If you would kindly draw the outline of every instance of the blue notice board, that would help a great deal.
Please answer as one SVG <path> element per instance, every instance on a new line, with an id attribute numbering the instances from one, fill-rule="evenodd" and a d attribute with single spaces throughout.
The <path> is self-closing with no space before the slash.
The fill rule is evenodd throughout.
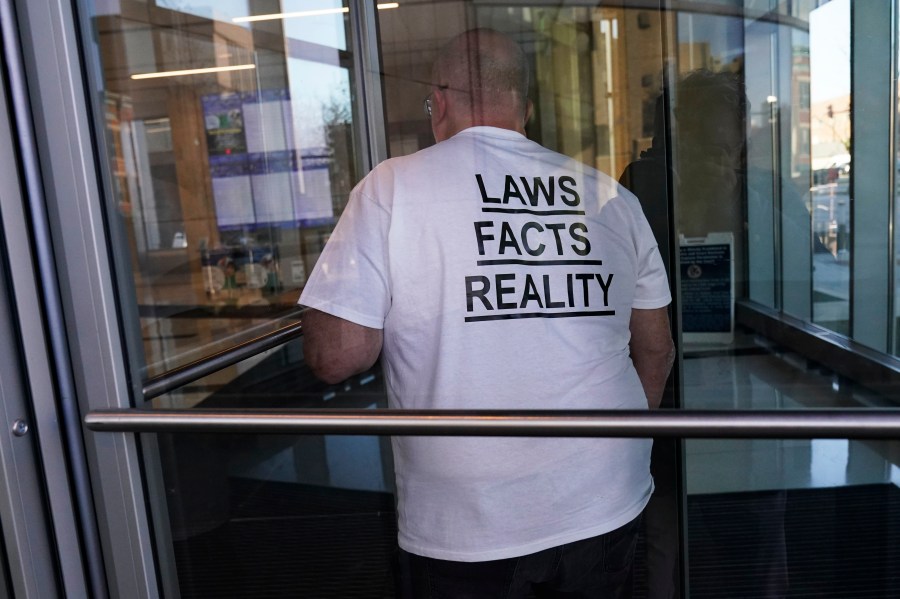
<path id="1" fill-rule="evenodd" d="M 331 176 L 334 157 L 330 147 L 300 147 L 297 126 L 293 115 L 289 91 L 282 89 L 267 89 L 252 92 L 212 94 L 201 97 L 209 156 L 212 193 L 219 230 L 252 230 L 258 227 L 278 227 L 291 228 L 334 224 L 335 218 L 331 185 Z"/>
<path id="2" fill-rule="evenodd" d="M 729 233 L 712 233 L 702 238 L 681 238 L 680 248 L 681 301 L 682 331 L 686 342 L 728 343 L 732 341 L 734 328 L 734 280 L 733 235 Z"/>

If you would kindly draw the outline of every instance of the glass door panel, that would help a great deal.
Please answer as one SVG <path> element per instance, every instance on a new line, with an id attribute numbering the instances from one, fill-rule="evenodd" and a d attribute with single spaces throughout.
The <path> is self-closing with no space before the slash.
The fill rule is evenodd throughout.
<path id="1" fill-rule="evenodd" d="M 332 387 L 317 381 L 303 364 L 301 340 L 260 354 L 145 403 L 140 395 L 142 382 L 297 321 L 296 299 L 357 182 L 366 171 L 367 136 L 357 116 L 364 113 L 349 3 L 340 1 L 108 2 L 79 2 L 88 31 L 87 61 L 95 66 L 95 128 L 101 147 L 113 239 L 122 314 L 136 316 L 125 326 L 138 408 L 375 408 L 387 405 L 379 368 Z M 214 435 L 145 435 L 143 457 L 162 583 L 166 596 L 199 597 L 326 596 L 361 597 L 392 593 L 391 563 L 395 541 L 392 462 L 387 440 L 375 437 Z"/>
<path id="2" fill-rule="evenodd" d="M 146 379 L 266 332 L 292 313 L 300 290 L 362 169 L 351 90 L 355 84 L 346 5 L 327 1 L 311 8 L 305 3 L 252 2 L 204 3 L 83 3 L 96 33 L 96 59 L 100 62 L 98 125 L 105 143 L 112 216 L 122 226 L 124 242 L 117 253 L 131 279 L 122 282 L 134 297 L 140 321 L 140 340 L 132 345 Z"/>

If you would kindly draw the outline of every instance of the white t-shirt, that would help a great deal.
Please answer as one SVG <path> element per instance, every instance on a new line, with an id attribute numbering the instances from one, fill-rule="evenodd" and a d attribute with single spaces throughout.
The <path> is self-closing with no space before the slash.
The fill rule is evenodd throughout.
<path id="1" fill-rule="evenodd" d="M 628 353 L 630 309 L 663 308 L 671 301 L 664 267 L 638 200 L 607 175 L 545 148 L 510 130 L 475 126 L 416 154 L 384 161 L 357 186 L 298 302 L 367 327 L 384 328 L 383 367 L 391 407 L 409 409 L 645 409 L 648 404 Z M 399 545 L 417 555 L 457 561 L 485 561 L 522 555 L 612 531 L 640 514 L 654 487 L 649 472 L 650 439 L 398 437 L 393 439 L 398 496 Z"/>

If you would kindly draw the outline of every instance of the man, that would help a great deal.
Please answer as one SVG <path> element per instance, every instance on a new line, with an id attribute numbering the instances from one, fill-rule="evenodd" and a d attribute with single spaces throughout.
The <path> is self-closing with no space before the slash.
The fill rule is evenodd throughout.
<path id="1" fill-rule="evenodd" d="M 425 103 L 437 144 L 410 156 L 384 161 L 357 186 L 299 301 L 310 308 L 304 317 L 305 359 L 321 379 L 334 382 L 371 367 L 381 352 L 391 407 L 408 409 L 638 409 L 657 406 L 673 357 L 666 308 L 670 300 L 665 272 L 649 228 L 634 197 L 607 176 L 526 139 L 523 128 L 530 115 L 527 62 L 520 48 L 504 35 L 488 30 L 472 30 L 453 39 L 439 54 L 433 70 L 434 85 Z M 398 437 L 393 439 L 398 496 L 399 541 L 405 590 L 416 597 L 524 597 L 532 593 L 549 596 L 627 596 L 638 518 L 653 489 L 649 469 L 650 441 L 641 439 L 569 439 Z"/>

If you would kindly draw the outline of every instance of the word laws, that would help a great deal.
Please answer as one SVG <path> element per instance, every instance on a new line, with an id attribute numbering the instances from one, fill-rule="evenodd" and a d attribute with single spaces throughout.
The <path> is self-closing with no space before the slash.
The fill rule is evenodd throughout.
<path id="1" fill-rule="evenodd" d="M 501 191 L 499 187 L 493 186 L 491 192 L 495 195 L 490 195 L 482 175 L 475 174 L 483 204 L 499 204 L 508 205 L 511 201 L 526 206 L 536 207 L 540 205 L 554 206 L 557 198 L 566 206 L 575 207 L 581 205 L 581 198 L 575 187 L 576 183 L 574 178 L 570 176 L 562 176 L 557 179 L 555 176 L 541 177 L 516 177 L 507 174 L 504 178 L 504 183 Z"/>

